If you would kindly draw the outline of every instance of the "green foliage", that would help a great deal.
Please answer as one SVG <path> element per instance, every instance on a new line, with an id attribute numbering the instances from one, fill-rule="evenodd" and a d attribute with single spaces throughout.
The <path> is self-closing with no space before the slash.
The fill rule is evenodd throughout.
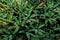
<path id="1" fill-rule="evenodd" d="M 0 40 L 59 40 L 60 38 L 60 1 L 58 0 L 0 0 Z"/>

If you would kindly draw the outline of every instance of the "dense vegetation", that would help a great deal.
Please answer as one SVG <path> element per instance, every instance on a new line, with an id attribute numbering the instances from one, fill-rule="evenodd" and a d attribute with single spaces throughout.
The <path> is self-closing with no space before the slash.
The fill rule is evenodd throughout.
<path id="1" fill-rule="evenodd" d="M 60 40 L 60 0 L 0 0 L 0 40 Z"/>

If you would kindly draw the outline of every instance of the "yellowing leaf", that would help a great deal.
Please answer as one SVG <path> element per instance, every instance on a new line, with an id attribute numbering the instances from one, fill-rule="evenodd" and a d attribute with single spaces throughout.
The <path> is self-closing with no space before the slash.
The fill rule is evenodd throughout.
<path id="1" fill-rule="evenodd" d="M 5 6 L 7 6 L 7 4 L 2 5 Z"/>
<path id="2" fill-rule="evenodd" d="M 7 23 L 2 20 L 0 20 L 0 22 L 3 26 L 4 25 L 6 24 Z"/>
<path id="3" fill-rule="evenodd" d="M 4 8 L 0 8 L 1 11 L 4 11 L 6 9 Z"/>

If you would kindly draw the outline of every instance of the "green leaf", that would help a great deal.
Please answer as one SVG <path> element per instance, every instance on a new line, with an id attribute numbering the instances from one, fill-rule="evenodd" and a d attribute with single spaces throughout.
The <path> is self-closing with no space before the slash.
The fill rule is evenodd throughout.
<path id="1" fill-rule="evenodd" d="M 11 34 L 9 37 L 9 40 L 12 40 L 13 38 Z"/>

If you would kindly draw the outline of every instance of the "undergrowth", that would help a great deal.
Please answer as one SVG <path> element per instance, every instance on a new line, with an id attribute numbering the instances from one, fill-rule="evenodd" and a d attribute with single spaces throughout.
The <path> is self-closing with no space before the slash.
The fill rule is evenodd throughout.
<path id="1" fill-rule="evenodd" d="M 60 40 L 60 1 L 58 0 L 0 0 L 0 40 Z"/>

